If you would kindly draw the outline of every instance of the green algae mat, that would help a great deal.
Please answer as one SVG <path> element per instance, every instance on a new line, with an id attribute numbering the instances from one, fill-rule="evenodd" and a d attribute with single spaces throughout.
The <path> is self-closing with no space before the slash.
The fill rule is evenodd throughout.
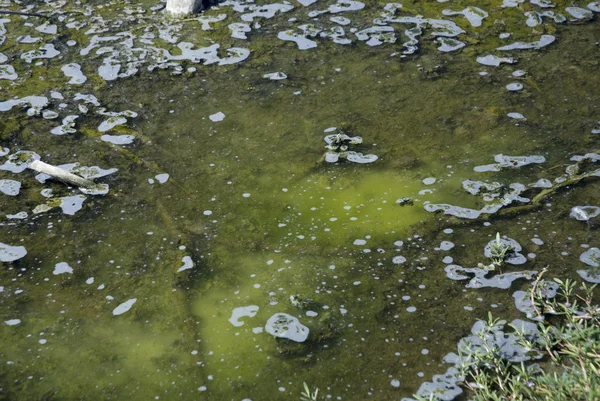
<path id="1" fill-rule="evenodd" d="M 528 324 L 537 317 L 526 295 L 544 266 L 546 276 L 600 283 L 600 153 L 600 2 L 555 0 L 413 1 L 401 3 L 343 0 L 227 0 L 193 16 L 172 20 L 160 1 L 0 1 L 0 10 L 24 13 L 0 13 L 0 400 L 297 400 L 306 382 L 321 400 L 402 400 L 418 395 L 451 401 L 463 393 L 451 369 L 457 344 L 489 315 Z M 27 167 L 35 160 L 44 161 L 101 184 L 93 190 L 68 186 Z M 489 265 L 497 235 L 510 252 L 495 269 Z M 508 352 L 523 353 L 510 336 L 503 338 Z"/>

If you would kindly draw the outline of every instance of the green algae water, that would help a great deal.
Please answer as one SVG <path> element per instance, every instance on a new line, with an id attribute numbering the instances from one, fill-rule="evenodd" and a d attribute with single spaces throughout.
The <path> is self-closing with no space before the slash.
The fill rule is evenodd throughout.
<path id="1" fill-rule="evenodd" d="M 449 353 L 489 311 L 504 319 L 527 318 L 527 309 L 514 293 L 527 290 L 541 268 L 548 266 L 548 276 L 600 282 L 598 259 L 600 112 L 599 2 L 496 0 L 471 4 L 460 1 L 394 3 L 340 0 L 266 1 L 228 0 L 190 18 L 168 19 L 160 1 L 68 1 L 20 2 L 0 0 L 0 9 L 52 15 L 51 19 L 0 13 L 0 400 L 299 400 L 303 383 L 319 388 L 319 400 L 398 400 L 411 397 L 431 381 L 440 399 L 454 399 L 462 391 L 432 378 L 447 371 Z M 68 186 L 26 167 L 36 158 L 107 185 L 92 193 Z M 478 263 L 489 263 L 483 249 L 498 233 L 522 248 L 500 271 L 477 270 Z M 326 135 L 361 136 L 362 142 L 347 149 L 327 150 Z M 371 163 L 354 163 L 345 151 L 377 156 Z"/>

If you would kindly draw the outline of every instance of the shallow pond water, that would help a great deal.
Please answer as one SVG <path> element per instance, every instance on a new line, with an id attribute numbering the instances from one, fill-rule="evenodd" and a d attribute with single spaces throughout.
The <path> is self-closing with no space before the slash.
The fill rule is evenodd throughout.
<path id="1" fill-rule="evenodd" d="M 47 1 L 43 3 L 0 1 L 0 9 L 54 14 L 52 19 L 0 14 L 0 343 L 0 400 L 150 399 L 273 400 L 299 399 L 303 382 L 320 389 L 322 400 L 396 400 L 412 396 L 424 382 L 446 371 L 445 357 L 488 311 L 503 319 L 527 318 L 512 294 L 526 289 L 544 265 L 550 277 L 597 280 L 598 217 L 581 213 L 599 207 L 600 83 L 598 3 L 522 1 L 440 2 L 385 3 L 336 0 L 261 2 L 230 0 L 187 20 L 167 20 L 158 1 Z M 26 166 L 37 158 L 110 186 L 91 194 L 39 176 Z M 521 264 L 506 264 L 502 272 L 468 271 L 488 261 L 483 250 L 498 232 L 518 244 Z M 363 138 L 348 150 L 378 157 L 373 163 L 326 162 L 325 136 L 340 133 Z"/>

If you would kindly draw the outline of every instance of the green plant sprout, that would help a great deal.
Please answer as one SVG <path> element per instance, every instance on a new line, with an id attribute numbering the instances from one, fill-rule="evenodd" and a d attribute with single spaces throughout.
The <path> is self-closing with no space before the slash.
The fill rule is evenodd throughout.
<path id="1" fill-rule="evenodd" d="M 320 389 L 316 388 L 312 394 L 309 387 L 305 382 L 303 383 L 304 387 L 304 391 L 305 392 L 301 393 L 300 401 L 317 401 L 318 399 L 318 394 L 319 390 Z"/>
<path id="2" fill-rule="evenodd" d="M 478 266 L 487 270 L 496 270 L 497 267 L 502 273 L 501 268 L 505 260 L 510 254 L 513 250 L 511 246 L 504 243 L 501 239 L 500 233 L 497 231 L 495 240 L 490 246 L 490 255 L 488 256 L 491 261 L 491 264 L 487 265 L 480 263 Z"/>

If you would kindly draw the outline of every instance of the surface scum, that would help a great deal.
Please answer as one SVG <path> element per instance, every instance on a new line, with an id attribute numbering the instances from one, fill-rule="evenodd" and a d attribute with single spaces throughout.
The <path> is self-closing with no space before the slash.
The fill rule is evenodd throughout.
<path id="1" fill-rule="evenodd" d="M 280 2 L 227 1 L 193 18 L 171 21 L 162 14 L 160 2 L 47 1 L 43 4 L 0 0 L 0 8 L 54 14 L 51 19 L 0 14 L 0 260 L 0 400 L 134 399 L 288 400 L 298 398 L 304 381 L 319 389 L 323 400 L 396 400 L 413 395 L 424 381 L 447 370 L 444 358 L 489 310 L 505 319 L 526 318 L 527 306 L 522 298 L 536 272 L 549 264 L 548 276 L 599 280 L 597 221 L 600 132 L 600 80 L 598 2 L 480 1 L 475 8 L 454 1 L 397 3 L 311 0 Z M 497 231 L 520 246 L 519 263 L 483 277 L 476 267 Z M 25 169 L 36 158 L 107 184 L 101 191 L 83 193 Z M 325 136 L 343 132 L 363 139 L 352 151 L 378 156 L 374 163 L 325 163 Z M 541 191 L 562 188 L 525 213 L 500 215 L 504 211 L 534 203 Z"/>

